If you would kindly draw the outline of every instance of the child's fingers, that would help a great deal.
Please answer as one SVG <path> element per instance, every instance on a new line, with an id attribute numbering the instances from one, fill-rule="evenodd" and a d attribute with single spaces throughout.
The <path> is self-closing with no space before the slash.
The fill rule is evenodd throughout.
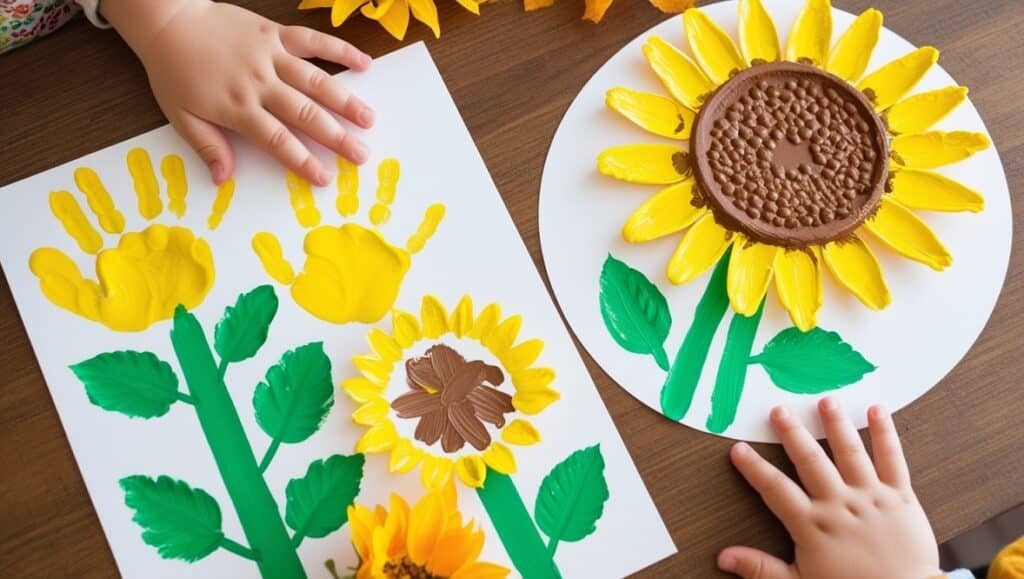
<path id="1" fill-rule="evenodd" d="M 791 532 L 797 527 L 797 523 L 810 507 L 810 499 L 798 485 L 773 465 L 760 456 L 755 450 L 745 443 L 737 443 L 731 448 L 730 457 L 736 468 L 761 497 L 765 504 Z"/>
<path id="2" fill-rule="evenodd" d="M 238 132 L 274 157 L 286 167 L 292 170 L 307 180 L 321 186 L 329 184 L 332 175 L 325 167 L 278 118 L 263 108 L 257 108 L 243 115 L 242 119 L 235 128 Z"/>
<path id="3" fill-rule="evenodd" d="M 184 110 L 178 110 L 168 115 L 168 119 L 172 125 L 189 144 L 208 167 L 215 185 L 220 185 L 226 181 L 232 176 L 234 169 L 234 157 L 233 150 L 222 130 L 215 125 Z"/>
<path id="4" fill-rule="evenodd" d="M 287 51 L 296 56 L 304 58 L 316 57 L 343 65 L 354 70 L 361 71 L 366 70 L 371 61 L 370 56 L 364 53 L 349 43 L 336 37 L 302 26 L 286 26 L 281 29 L 281 41 Z"/>
<path id="5" fill-rule="evenodd" d="M 835 464 L 846 483 L 855 486 L 861 486 L 877 481 L 875 470 L 860 438 L 853 426 L 834 398 L 826 397 L 819 402 L 818 408 Z"/>
<path id="6" fill-rule="evenodd" d="M 725 549 L 719 553 L 717 560 L 718 567 L 723 571 L 737 575 L 745 579 L 797 579 L 799 576 L 792 566 L 777 558 L 757 549 L 741 546 L 733 546 Z"/>
<path id="7" fill-rule="evenodd" d="M 811 497 L 825 497 L 833 494 L 843 487 L 843 481 L 835 467 L 819 444 L 801 424 L 793 418 L 792 414 L 785 407 L 776 407 L 770 414 L 772 428 L 781 441 L 790 459 L 796 468 L 801 481 Z"/>
<path id="8" fill-rule="evenodd" d="M 898 435 L 890 414 L 882 406 L 872 406 L 868 411 L 868 423 L 872 448 L 872 455 L 876 471 L 879 478 L 883 483 L 897 487 L 910 488 L 909 472 Z"/>
<path id="9" fill-rule="evenodd" d="M 277 72 L 282 80 L 299 91 L 311 97 L 326 107 L 357 125 L 364 128 L 372 127 L 375 117 L 374 111 L 320 68 L 309 62 L 297 57 L 285 56 L 277 66 Z"/>
<path id="10" fill-rule="evenodd" d="M 265 100 L 266 109 L 288 125 L 303 132 L 332 151 L 358 164 L 364 162 L 368 156 L 367 148 L 314 100 L 284 83 L 271 89 Z"/>

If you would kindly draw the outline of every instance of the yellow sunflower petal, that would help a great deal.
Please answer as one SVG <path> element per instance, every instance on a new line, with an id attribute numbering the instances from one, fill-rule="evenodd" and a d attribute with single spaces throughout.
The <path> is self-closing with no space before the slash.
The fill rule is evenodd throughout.
<path id="1" fill-rule="evenodd" d="M 393 337 L 380 329 L 374 328 L 367 334 L 367 340 L 371 348 L 378 357 L 389 362 L 398 362 L 402 357 L 402 348 Z"/>
<path id="2" fill-rule="evenodd" d="M 334 0 L 329 5 L 331 8 L 331 25 L 334 27 L 339 27 L 359 8 L 367 2 L 367 0 Z"/>
<path id="3" fill-rule="evenodd" d="M 585 0 L 585 9 L 583 19 L 596 23 L 601 21 L 605 13 L 612 3 L 613 0 Z"/>
<path id="4" fill-rule="evenodd" d="M 408 4 L 413 17 L 425 24 L 430 28 L 436 38 L 440 38 L 440 28 L 437 9 L 434 0 L 408 0 Z"/>
<path id="5" fill-rule="evenodd" d="M 390 379 L 390 375 L 393 368 L 393 363 L 381 359 L 373 355 L 358 355 L 352 357 L 352 362 L 368 380 L 379 383 L 387 383 Z"/>
<path id="6" fill-rule="evenodd" d="M 451 478 L 454 467 L 454 463 L 451 458 L 434 456 L 428 453 L 424 453 L 421 468 L 421 481 L 427 489 L 440 490 L 448 483 Z"/>
<path id="7" fill-rule="evenodd" d="M 410 513 L 410 508 L 404 499 L 396 493 L 391 493 L 389 497 L 389 508 L 385 525 L 390 537 L 388 552 L 389 560 L 406 554 L 407 547 L 408 526 Z"/>
<path id="8" fill-rule="evenodd" d="M 459 457 L 455 464 L 455 472 L 463 483 L 468 486 L 474 488 L 478 488 L 482 486 L 486 477 L 486 466 L 482 458 L 476 454 L 470 454 Z"/>
<path id="9" fill-rule="evenodd" d="M 817 314 L 823 304 L 822 278 L 816 253 L 810 251 L 794 250 L 780 250 L 775 256 L 774 271 L 777 293 L 782 304 L 787 310 L 793 324 L 802 331 L 808 331 L 817 325 Z"/>
<path id="10" fill-rule="evenodd" d="M 942 166 L 963 160 L 982 150 L 986 149 L 990 144 L 988 137 L 983 133 L 978 132 L 956 131 L 949 132 L 934 131 L 924 133 L 898 136 L 890 142 L 894 160 L 900 165 L 911 168 L 928 169 Z"/>
<path id="11" fill-rule="evenodd" d="M 731 233 L 716 223 L 712 214 L 706 213 L 686 232 L 670 260 L 667 269 L 667 277 L 673 284 L 683 284 L 699 276 L 717 262 L 728 248 L 731 241 Z"/>
<path id="12" fill-rule="evenodd" d="M 496 358 L 502 358 L 515 342 L 522 325 L 522 315 L 516 314 L 508 318 L 495 327 L 492 331 L 482 337 L 481 342 Z"/>
<path id="13" fill-rule="evenodd" d="M 969 88 L 961 86 L 951 86 L 910 96 L 892 106 L 886 113 L 886 122 L 891 133 L 895 135 L 917 133 L 926 131 L 949 114 L 967 98 Z"/>
<path id="14" fill-rule="evenodd" d="M 425 565 L 433 555 L 437 544 L 445 528 L 445 507 L 443 497 L 438 493 L 427 493 L 412 507 L 409 517 L 409 527 L 407 541 L 407 551 L 412 562 L 418 565 Z"/>
<path id="15" fill-rule="evenodd" d="M 510 570 L 504 567 L 492 563 L 476 561 L 460 569 L 451 575 L 450 579 L 504 579 L 509 576 Z"/>
<path id="16" fill-rule="evenodd" d="M 371 548 L 372 534 L 374 526 L 374 515 L 369 509 L 361 505 L 355 504 L 348 507 L 347 512 L 351 538 L 354 547 L 361 561 L 369 561 L 371 554 Z"/>
<path id="17" fill-rule="evenodd" d="M 363 403 L 380 396 L 384 393 L 387 385 L 369 380 L 364 377 L 357 377 L 344 380 L 341 385 L 342 390 L 356 403 Z"/>
<path id="18" fill-rule="evenodd" d="M 416 317 L 410 313 L 396 309 L 392 311 L 392 332 L 396 341 L 403 349 L 409 347 L 421 338 L 420 327 L 419 323 Z"/>
<path id="19" fill-rule="evenodd" d="M 472 328 L 469 333 L 469 337 L 479 340 L 484 336 L 489 335 L 498 324 L 501 317 L 501 309 L 499 304 L 495 303 L 491 303 L 484 308 L 476 319 Z"/>
<path id="20" fill-rule="evenodd" d="M 780 249 L 775 246 L 749 241 L 741 235 L 736 234 L 732 247 L 727 277 L 727 291 L 734 311 L 748 317 L 756 313 L 766 293 L 771 281 L 775 258 Z"/>
<path id="21" fill-rule="evenodd" d="M 497 472 L 504 474 L 512 474 L 516 472 L 517 468 L 516 461 L 514 455 L 510 449 L 504 445 L 498 442 L 492 442 L 490 446 L 485 450 L 482 456 L 485 463 Z"/>
<path id="22" fill-rule="evenodd" d="M 694 8 L 684 12 L 683 19 L 687 41 L 697 61 L 710 79 L 720 85 L 727 81 L 733 74 L 747 67 L 747 63 L 727 33 L 701 10 Z"/>
<path id="23" fill-rule="evenodd" d="M 523 5 L 524 11 L 531 11 L 552 6 L 554 4 L 554 0 L 523 0 Z"/>
<path id="24" fill-rule="evenodd" d="M 656 36 L 651 36 L 644 44 L 642 50 L 652 69 L 672 96 L 691 109 L 698 110 L 707 95 L 714 91 L 716 86 L 696 63 L 673 46 Z"/>
<path id="25" fill-rule="evenodd" d="M 533 424 L 524 419 L 515 419 L 508 424 L 501 432 L 501 439 L 508 443 L 522 446 L 526 446 L 538 443 L 542 438 L 541 434 Z"/>
<path id="26" fill-rule="evenodd" d="M 352 412 L 352 418 L 355 423 L 366 426 L 372 426 L 381 422 L 388 414 L 390 406 L 385 398 L 380 397 L 369 400 Z"/>
<path id="27" fill-rule="evenodd" d="M 299 10 L 311 9 L 328 8 L 332 7 L 336 0 L 301 0 L 298 6 Z"/>
<path id="28" fill-rule="evenodd" d="M 930 228 L 910 210 L 897 201 L 883 196 L 878 210 L 874 216 L 863 223 L 864 227 L 894 250 L 908 258 L 923 263 L 936 270 L 941 271 L 952 264 L 952 256 Z"/>
<path id="29" fill-rule="evenodd" d="M 474 561 L 482 548 L 484 539 L 483 531 L 474 531 L 470 528 L 459 528 L 457 529 L 449 529 L 439 540 L 433 556 L 426 566 L 428 572 L 435 577 L 450 577 L 459 569 Z"/>
<path id="30" fill-rule="evenodd" d="M 828 243 L 823 249 L 824 260 L 838 282 L 853 294 L 863 303 L 871 309 L 880 310 L 886 307 L 892 300 L 880 266 L 875 256 L 863 241 L 855 237 L 849 240 Z"/>
<path id="31" fill-rule="evenodd" d="M 770 62 L 779 60 L 781 52 L 778 36 L 773 20 L 762 4 L 761 0 L 739 0 L 739 34 L 741 50 L 748 63 L 756 60 Z"/>
<path id="32" fill-rule="evenodd" d="M 601 173 L 623 181 L 646 184 L 670 184 L 679 182 L 691 174 L 687 152 L 675 145 L 661 144 L 636 144 L 618 146 L 607 149 L 598 155 L 597 168 Z"/>
<path id="33" fill-rule="evenodd" d="M 695 115 L 692 110 L 679 104 L 675 100 L 655 94 L 642 92 L 616 86 L 606 92 L 606 105 L 640 127 L 654 134 L 668 138 L 684 140 L 689 138 Z"/>
<path id="34" fill-rule="evenodd" d="M 550 388 L 537 389 L 520 391 L 513 395 L 512 400 L 513 407 L 524 414 L 531 415 L 535 415 L 541 412 L 549 405 L 560 399 L 560 394 L 556 391 Z"/>
<path id="35" fill-rule="evenodd" d="M 847 81 L 854 82 L 861 77 L 866 69 L 878 40 L 883 21 L 883 16 L 881 12 L 872 8 L 860 14 L 857 18 L 841 36 L 829 54 L 826 66 L 826 70 Z"/>
<path id="36" fill-rule="evenodd" d="M 694 6 L 696 0 L 649 0 L 650 4 L 665 13 L 680 13 Z"/>
<path id="37" fill-rule="evenodd" d="M 361 13 L 366 17 L 376 21 L 390 34 L 398 40 L 403 40 L 407 30 L 410 16 L 407 0 L 382 0 L 379 4 L 367 3 L 361 9 Z"/>
<path id="38" fill-rule="evenodd" d="M 925 75 L 931 67 L 938 59 L 939 53 L 934 47 L 926 46 L 917 49 L 906 55 L 890 62 L 864 78 L 857 86 L 873 103 L 876 109 L 882 111 L 892 106 L 911 90 Z"/>
<path id="39" fill-rule="evenodd" d="M 501 358 L 501 362 L 507 372 L 513 373 L 527 368 L 535 362 L 543 350 L 544 346 L 544 341 L 540 339 L 532 339 L 523 342 L 509 349 Z"/>
<path id="40" fill-rule="evenodd" d="M 476 15 L 480 15 L 479 4 L 483 2 L 478 2 L 475 0 L 456 0 L 458 4 L 468 11 Z"/>
<path id="41" fill-rule="evenodd" d="M 823 66 L 830 48 L 832 25 L 831 6 L 829 0 L 807 0 L 802 10 L 794 22 L 789 34 L 786 49 L 786 59 L 795 62 L 805 59 L 809 60 L 816 66 Z"/>
<path id="42" fill-rule="evenodd" d="M 428 295 L 422 299 L 421 313 L 422 327 L 422 335 L 428 338 L 435 339 L 448 332 L 447 316 L 444 305 L 434 296 Z"/>
<path id="43" fill-rule="evenodd" d="M 450 329 L 457 337 L 461 338 L 467 335 L 473 326 L 474 316 L 473 311 L 472 298 L 467 294 L 462 297 L 453 311 L 450 317 L 449 324 Z"/>
<path id="44" fill-rule="evenodd" d="M 355 446 L 355 452 L 360 453 L 380 453 L 388 450 L 398 441 L 399 437 L 394 424 L 389 420 L 386 419 L 369 428 L 357 442 Z"/>
<path id="45" fill-rule="evenodd" d="M 391 449 L 389 461 L 389 468 L 390 472 L 399 473 L 405 473 L 409 472 L 419 465 L 424 456 L 424 451 L 418 448 L 407 438 L 400 438 Z"/>
<path id="46" fill-rule="evenodd" d="M 925 210 L 955 212 L 965 211 L 978 212 L 984 210 L 984 199 L 981 194 L 947 177 L 930 171 L 902 169 L 892 174 L 892 198 L 907 207 Z"/>
<path id="47" fill-rule="evenodd" d="M 631 243 L 645 242 L 678 232 L 690 226 L 708 210 L 694 204 L 693 194 L 694 180 L 686 180 L 663 189 L 647 200 L 634 211 L 623 227 L 622 234 L 623 239 Z"/>
<path id="48" fill-rule="evenodd" d="M 518 372 L 512 373 L 511 378 L 513 384 L 517 391 L 522 392 L 537 391 L 547 389 L 554 381 L 556 377 L 554 369 L 543 367 L 538 368 L 529 368 Z"/>

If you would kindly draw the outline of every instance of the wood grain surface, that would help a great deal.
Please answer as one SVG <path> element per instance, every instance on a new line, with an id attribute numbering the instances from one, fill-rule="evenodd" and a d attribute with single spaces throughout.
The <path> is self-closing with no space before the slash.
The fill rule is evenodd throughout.
<path id="1" fill-rule="evenodd" d="M 617 0 L 600 26 L 581 22 L 582 1 L 561 0 L 552 8 L 527 14 L 512 0 L 484 6 L 480 17 L 471 16 L 450 0 L 438 0 L 444 36 L 435 42 L 425 27 L 413 24 L 406 42 L 425 40 L 537 266 L 543 272 L 536 217 L 539 183 L 548 145 L 565 110 L 588 78 L 620 47 L 665 17 L 641 0 Z M 1024 501 L 1024 397 L 1020 382 L 1024 371 L 1024 260 L 1016 243 L 1003 293 L 983 334 L 965 359 L 932 391 L 896 415 L 918 492 L 940 540 L 946 540 Z M 5 281 L 0 292 L 0 555 L 0 576 L 11 578 L 112 577 L 118 573 Z M 11 183 L 166 123 L 150 94 L 143 68 L 114 32 L 98 30 L 79 19 L 44 39 L 0 57 L 0 185 Z M 785 556 L 792 549 L 782 529 L 727 462 L 728 441 L 673 424 L 639 403 L 609 379 L 581 349 L 584 359 L 680 552 L 641 573 L 649 577 L 717 577 L 713 559 L 720 548 L 736 543 L 758 546 Z M 942 65 L 962 84 L 967 85 L 1002 157 L 1012 193 L 1024 188 L 1024 8 L 1019 0 L 878 0 L 873 4 L 885 12 L 886 25 L 917 45 L 933 44 L 942 50 Z M 250 0 L 242 4 L 276 21 L 330 30 L 328 11 L 298 12 L 295 0 Z M 335 31 L 376 56 L 401 46 L 361 17 Z M 833 0 L 836 6 L 856 13 L 872 5 L 866 0 Z M 758 447 L 777 464 L 786 463 L 778 446 Z M 1016 238 L 1021 238 L 1024 204 L 1014 203 Z"/>

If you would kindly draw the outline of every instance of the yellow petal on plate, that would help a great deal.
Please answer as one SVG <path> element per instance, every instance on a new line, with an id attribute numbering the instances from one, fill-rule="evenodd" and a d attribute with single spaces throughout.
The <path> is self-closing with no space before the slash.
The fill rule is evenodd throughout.
<path id="1" fill-rule="evenodd" d="M 696 114 L 690 109 L 679 104 L 675 100 L 655 94 L 641 92 L 619 87 L 609 89 L 606 95 L 606 105 L 640 127 L 656 135 L 681 140 L 688 139 Z"/>
<path id="2" fill-rule="evenodd" d="M 891 302 L 891 297 L 880 266 L 877 259 L 864 242 L 856 237 L 846 240 L 828 243 L 823 249 L 824 260 L 837 281 L 868 307 L 874 310 L 881 310 Z"/>
<path id="3" fill-rule="evenodd" d="M 878 40 L 883 21 L 883 16 L 881 12 L 872 8 L 860 14 L 857 18 L 841 36 L 829 54 L 826 65 L 826 70 L 850 82 L 854 82 L 861 77 L 866 69 Z"/>
<path id="4" fill-rule="evenodd" d="M 696 0 L 649 0 L 650 4 L 665 13 L 680 13 L 694 6 Z"/>
<path id="5" fill-rule="evenodd" d="M 736 234 L 732 247 L 727 276 L 727 289 L 731 305 L 736 313 L 748 317 L 755 314 L 763 300 L 771 280 L 776 256 L 779 251 L 779 247 L 750 241 L 740 234 Z"/>
<path id="6" fill-rule="evenodd" d="M 447 314 L 443 305 L 434 295 L 425 295 L 422 300 L 421 307 L 422 335 L 428 338 L 435 339 L 448 332 Z"/>
<path id="7" fill-rule="evenodd" d="M 898 136 L 891 141 L 891 148 L 895 162 L 905 167 L 924 169 L 935 168 L 963 160 L 982 150 L 986 149 L 990 144 L 988 137 L 983 133 L 978 132 L 956 131 L 949 132 L 933 131 L 924 133 Z"/>
<path id="8" fill-rule="evenodd" d="M 692 173 L 687 152 L 675 145 L 663 144 L 636 144 L 613 147 L 600 153 L 597 160 L 597 167 L 601 173 L 623 181 L 647 184 L 670 184 L 679 182 Z"/>
<path id="9" fill-rule="evenodd" d="M 379 453 L 389 450 L 399 439 L 396 429 L 392 421 L 386 419 L 369 428 L 357 442 L 354 449 L 358 453 Z"/>
<path id="10" fill-rule="evenodd" d="M 484 336 L 489 335 L 498 324 L 501 318 L 501 306 L 496 303 L 492 303 L 485 306 L 476 319 L 472 328 L 469 333 L 469 337 L 479 340 Z"/>
<path id="11" fill-rule="evenodd" d="M 556 377 L 554 369 L 543 367 L 522 370 L 511 375 L 511 380 L 517 392 L 528 392 L 547 390 L 554 381 Z"/>
<path id="12" fill-rule="evenodd" d="M 817 325 L 817 314 L 823 304 L 822 277 L 819 266 L 819 256 L 812 250 L 780 250 L 775 257 L 774 272 L 776 289 L 782 305 L 786 308 L 793 324 L 802 331 L 809 331 Z"/>
<path id="13" fill-rule="evenodd" d="M 487 466 L 481 456 L 476 454 L 469 454 L 458 458 L 455 465 L 455 471 L 461 481 L 468 486 L 472 488 L 478 488 L 483 486 L 486 476 L 486 472 Z"/>
<path id="14" fill-rule="evenodd" d="M 684 27 L 688 43 L 697 61 L 710 79 L 719 85 L 725 82 L 735 73 L 746 68 L 747 64 L 734 43 L 727 33 L 701 10 L 694 8 L 683 13 Z"/>
<path id="15" fill-rule="evenodd" d="M 878 210 L 875 215 L 862 224 L 865 228 L 894 250 L 908 258 L 923 263 L 936 270 L 941 271 L 952 264 L 952 257 L 946 248 L 931 229 L 909 209 L 893 199 L 883 196 Z"/>
<path id="16" fill-rule="evenodd" d="M 585 10 L 582 19 L 596 23 L 600 22 L 613 0 L 585 0 Z"/>
<path id="17" fill-rule="evenodd" d="M 543 388 L 534 390 L 517 392 L 513 395 L 512 400 L 513 407 L 517 410 L 528 415 L 534 415 L 539 413 L 552 403 L 560 399 L 560 394 L 556 391 L 550 388 Z"/>
<path id="18" fill-rule="evenodd" d="M 469 333 L 472 327 L 474 318 L 472 300 L 468 294 L 462 297 L 456 306 L 451 315 L 449 322 L 449 328 L 457 337 L 461 338 Z"/>
<path id="19" fill-rule="evenodd" d="M 831 13 L 831 6 L 829 0 L 807 0 L 802 10 L 797 17 L 790 31 L 786 49 L 786 60 L 797 62 L 805 59 L 809 60 L 816 66 L 821 66 L 825 63 L 831 43 L 832 18 Z"/>
<path id="20" fill-rule="evenodd" d="M 860 81 L 857 86 L 872 102 L 878 111 L 884 110 L 895 104 L 901 99 L 919 82 L 938 59 L 940 53 L 934 47 L 926 46 L 917 49 L 883 66 Z"/>
<path id="21" fill-rule="evenodd" d="M 421 481 L 427 489 L 434 490 L 442 490 L 451 478 L 454 467 L 454 461 L 446 457 L 440 457 L 425 453 L 421 465 Z"/>
<path id="22" fill-rule="evenodd" d="M 492 442 L 490 446 L 483 452 L 483 460 L 494 470 L 503 474 L 512 474 L 516 472 L 517 468 L 515 457 L 509 448 L 498 442 Z"/>
<path id="23" fill-rule="evenodd" d="M 739 0 L 739 30 L 740 46 L 743 54 L 748 63 L 756 60 L 770 62 L 780 60 L 781 51 L 777 32 L 773 20 L 762 4 L 761 0 Z"/>
<path id="24" fill-rule="evenodd" d="M 961 86 L 951 86 L 910 96 L 892 106 L 886 113 L 885 117 L 890 132 L 895 135 L 918 133 L 926 131 L 949 114 L 967 98 L 969 88 Z"/>
<path id="25" fill-rule="evenodd" d="M 501 437 L 505 442 L 521 446 L 526 446 L 538 443 L 542 438 L 541 434 L 533 424 L 524 419 L 515 419 L 508 424 L 501 432 Z"/>
<path id="26" fill-rule="evenodd" d="M 407 473 L 416 467 L 423 459 L 424 455 L 424 451 L 414 446 L 412 442 L 406 438 L 402 438 L 392 446 L 389 462 L 389 468 L 390 472 L 399 473 Z"/>
<path id="27" fill-rule="evenodd" d="M 394 338 L 389 334 L 377 328 L 373 328 L 367 335 L 367 340 L 371 348 L 377 356 L 384 360 L 391 362 L 398 362 L 402 357 L 402 348 Z"/>
<path id="28" fill-rule="evenodd" d="M 379 4 L 375 5 L 371 3 L 364 5 L 360 10 L 365 17 L 375 20 L 390 34 L 398 40 L 403 40 L 409 24 L 410 12 L 407 0 L 384 0 Z"/>
<path id="29" fill-rule="evenodd" d="M 522 325 L 522 315 L 516 314 L 509 317 L 496 326 L 489 332 L 481 337 L 481 343 L 496 357 L 500 359 L 505 356 L 514 344 Z"/>
<path id="30" fill-rule="evenodd" d="M 372 426 L 381 422 L 388 414 L 390 406 L 386 399 L 378 397 L 370 400 L 364 403 L 352 413 L 352 418 L 355 423 L 366 426 Z"/>
<path id="31" fill-rule="evenodd" d="M 341 385 L 341 389 L 356 403 L 364 403 L 372 399 L 383 395 L 386 389 L 386 384 L 376 382 L 369 380 L 364 377 L 357 377 L 344 380 Z"/>
<path id="32" fill-rule="evenodd" d="M 501 359 L 501 362 L 507 372 L 514 373 L 527 368 L 535 362 L 541 353 L 544 347 L 544 341 L 540 339 L 530 339 L 519 344 L 509 349 Z"/>
<path id="33" fill-rule="evenodd" d="M 353 363 L 368 380 L 379 383 L 388 383 L 393 367 L 393 363 L 381 359 L 374 355 L 356 355 L 351 358 Z"/>
<path id="34" fill-rule="evenodd" d="M 670 260 L 667 269 L 667 277 L 673 284 L 683 284 L 697 277 L 714 265 L 727 249 L 732 240 L 732 233 L 716 223 L 711 213 L 706 213 L 686 232 Z"/>
<path id="35" fill-rule="evenodd" d="M 676 48 L 657 36 L 651 36 L 641 48 L 650 66 L 671 95 L 686 106 L 694 110 L 698 110 L 704 100 L 716 87 L 699 66 Z"/>
<path id="36" fill-rule="evenodd" d="M 334 28 L 342 25 L 358 8 L 367 3 L 368 0 L 335 0 L 330 4 L 331 10 L 331 23 Z"/>
<path id="37" fill-rule="evenodd" d="M 622 236 L 625 241 L 635 243 L 650 241 L 682 230 L 691 225 L 706 212 L 706 208 L 696 206 L 693 202 L 693 179 L 664 188 L 638 207 L 629 218 L 623 227 Z"/>
<path id="38" fill-rule="evenodd" d="M 409 313 L 395 308 L 392 312 L 392 332 L 396 341 L 403 349 L 411 346 L 412 344 L 421 339 L 421 332 L 418 320 L 415 316 Z"/>
<path id="39" fill-rule="evenodd" d="M 966 211 L 979 212 L 984 209 L 984 199 L 982 195 L 958 182 L 933 172 L 909 169 L 902 169 L 892 174 L 892 198 L 907 207 L 917 209 L 937 211 L 956 212 Z"/>

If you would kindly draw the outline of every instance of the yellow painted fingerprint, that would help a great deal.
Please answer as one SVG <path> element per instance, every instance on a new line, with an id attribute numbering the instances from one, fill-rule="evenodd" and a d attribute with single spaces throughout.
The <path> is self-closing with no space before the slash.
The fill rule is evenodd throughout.
<path id="1" fill-rule="evenodd" d="M 168 204 L 168 210 L 179 218 L 183 217 L 186 211 L 186 204 L 185 200 L 188 190 L 184 164 L 180 156 L 171 153 L 163 158 L 161 164 L 161 172 L 167 184 Z"/>
<path id="2" fill-rule="evenodd" d="M 394 200 L 400 175 L 400 165 L 396 159 L 390 158 L 383 160 L 378 167 L 378 185 L 376 193 L 377 202 L 370 210 L 370 220 L 376 226 L 382 225 L 390 219 L 391 214 L 389 206 Z"/>
<path id="3" fill-rule="evenodd" d="M 90 254 L 96 254 L 102 247 L 102 239 L 97 231 L 87 219 L 79 204 L 69 192 L 61 190 L 52 192 L 49 197 L 50 208 L 54 215 L 60 222 L 67 233 L 76 242 L 83 252 Z"/>
<path id="4" fill-rule="evenodd" d="M 137 147 L 130 150 L 127 154 L 127 164 L 129 172 L 133 180 L 134 188 L 138 201 L 139 214 L 149 221 L 159 215 L 163 209 L 163 205 L 159 195 L 159 187 L 150 158 L 146 150 Z"/>
<path id="5" fill-rule="evenodd" d="M 443 204 L 438 203 L 432 205 L 427 209 L 421 222 L 415 233 L 407 239 L 406 248 L 412 255 L 422 250 L 428 240 L 432 237 L 443 218 L 446 210 Z"/>
<path id="6" fill-rule="evenodd" d="M 253 236 L 251 244 L 254 251 L 260 260 L 265 270 L 273 279 L 282 284 L 291 284 L 295 276 L 293 268 L 284 257 L 281 246 L 278 240 L 273 234 L 266 232 L 259 232 Z"/>
<path id="7" fill-rule="evenodd" d="M 338 213 L 342 216 L 347 217 L 353 215 L 358 211 L 359 203 L 358 193 L 359 183 L 359 178 L 358 167 L 343 157 L 337 157 L 337 164 L 338 173 L 337 180 L 337 185 L 338 195 L 336 201 L 336 206 Z"/>
<path id="8" fill-rule="evenodd" d="M 230 206 L 233 196 L 235 188 L 235 182 L 233 178 L 226 181 L 219 187 L 209 216 L 207 221 L 207 225 L 210 230 L 216 229 L 219 225 Z"/>
<path id="9" fill-rule="evenodd" d="M 96 172 L 87 167 L 81 167 L 75 170 L 74 179 L 78 188 L 85 196 L 89 207 L 97 217 L 101 227 L 108 233 L 120 233 L 124 230 L 125 220 L 123 214 L 116 208 L 111 197 Z"/>
<path id="10" fill-rule="evenodd" d="M 320 215 L 319 211 L 316 207 L 310 184 L 304 179 L 290 170 L 286 172 L 286 185 L 290 195 L 290 202 L 296 217 L 300 225 L 307 228 L 318 225 L 320 221 Z"/>

